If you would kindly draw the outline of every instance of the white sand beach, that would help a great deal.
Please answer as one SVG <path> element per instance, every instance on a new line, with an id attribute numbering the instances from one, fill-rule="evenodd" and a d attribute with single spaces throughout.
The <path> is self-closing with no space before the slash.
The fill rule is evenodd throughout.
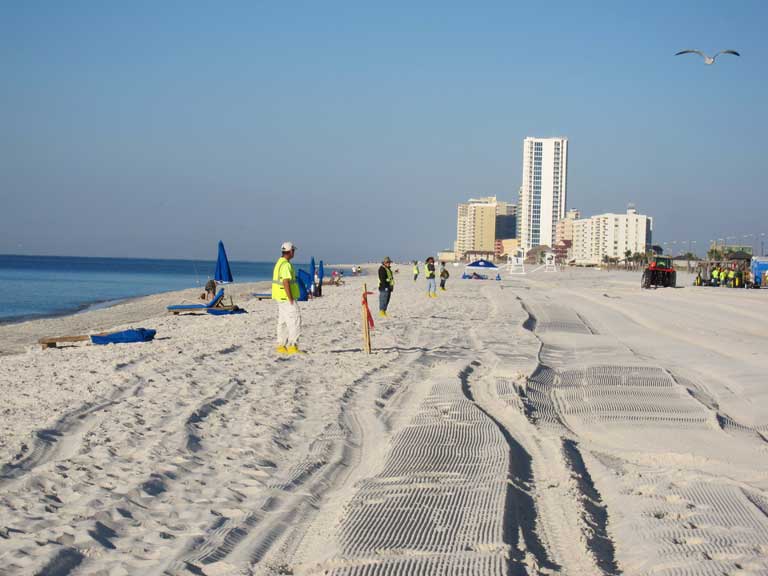
<path id="1" fill-rule="evenodd" d="M 768 291 L 690 287 L 690 277 L 679 274 L 680 289 L 641 290 L 639 273 L 588 270 L 540 271 L 496 281 L 462 281 L 458 267 L 437 299 L 426 299 L 423 280 L 413 283 L 408 265 L 400 265 L 388 319 L 376 317 L 372 355 L 362 353 L 360 300 L 363 281 L 375 287 L 375 267 L 301 306 L 305 355 L 281 357 L 274 352 L 276 305 L 250 297 L 267 284 L 236 284 L 226 290 L 249 314 L 229 316 L 169 315 L 164 306 L 199 296 L 197 290 L 152 296 L 80 315 L 0 326 L 0 575 L 351 574 L 768 575 Z M 42 351 L 37 338 L 140 326 L 158 330 L 154 342 L 103 346 L 75 344 Z"/>

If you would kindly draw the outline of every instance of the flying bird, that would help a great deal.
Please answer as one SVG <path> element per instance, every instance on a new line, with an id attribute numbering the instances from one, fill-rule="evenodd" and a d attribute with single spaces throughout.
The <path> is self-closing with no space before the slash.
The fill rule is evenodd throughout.
<path id="1" fill-rule="evenodd" d="M 686 50 L 682 50 L 674 55 L 691 54 L 697 54 L 703 57 L 705 65 L 710 65 L 714 64 L 715 60 L 719 54 L 730 54 L 740 56 L 739 52 L 729 49 L 719 51 L 715 55 L 710 57 L 699 50 L 688 49 Z"/>

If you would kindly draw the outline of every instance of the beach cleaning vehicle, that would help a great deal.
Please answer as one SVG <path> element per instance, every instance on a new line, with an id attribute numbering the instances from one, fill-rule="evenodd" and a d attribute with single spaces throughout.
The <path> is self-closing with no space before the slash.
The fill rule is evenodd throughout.
<path id="1" fill-rule="evenodd" d="M 672 264 L 671 258 L 662 256 L 654 256 L 643 273 L 641 283 L 641 288 L 659 287 L 676 287 L 676 271 Z"/>

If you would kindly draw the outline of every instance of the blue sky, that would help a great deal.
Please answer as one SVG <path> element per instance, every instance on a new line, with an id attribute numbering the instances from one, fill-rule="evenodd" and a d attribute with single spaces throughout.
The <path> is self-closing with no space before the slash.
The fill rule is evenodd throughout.
<path id="1" fill-rule="evenodd" d="M 586 215 L 624 210 L 630 201 L 655 219 L 655 242 L 694 242 L 700 252 L 711 238 L 768 233 L 764 138 L 767 131 L 768 41 L 763 29 L 768 19 L 768 3 L 758 1 L 622 2 L 277 2 L 42 2 L 29 0 L 0 3 L 0 253 L 215 258 L 217 240 L 224 239 L 231 260 L 270 260 L 286 238 L 325 260 L 418 258 L 453 245 L 456 203 L 487 194 L 516 201 L 521 179 L 523 137 L 564 135 L 569 138 L 568 204 Z M 743 57 L 724 56 L 708 67 L 696 56 L 673 56 L 682 48 L 738 49 Z"/>

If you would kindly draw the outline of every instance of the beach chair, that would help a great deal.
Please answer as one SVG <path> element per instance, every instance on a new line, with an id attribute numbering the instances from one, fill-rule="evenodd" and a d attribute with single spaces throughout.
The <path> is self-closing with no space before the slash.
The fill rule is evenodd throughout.
<path id="1" fill-rule="evenodd" d="M 235 310 L 239 308 L 232 304 L 228 305 L 224 305 L 223 301 L 224 297 L 224 290 L 222 287 L 216 294 L 211 301 L 205 304 L 186 304 L 172 305 L 167 307 L 167 310 L 175 315 L 182 313 L 207 312 L 210 310 L 219 310 L 223 311 L 228 310 Z"/>

